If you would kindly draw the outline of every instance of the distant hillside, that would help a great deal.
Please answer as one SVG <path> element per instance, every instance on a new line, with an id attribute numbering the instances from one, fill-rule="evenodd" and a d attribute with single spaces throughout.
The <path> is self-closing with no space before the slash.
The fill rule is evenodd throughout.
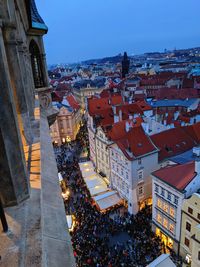
<path id="1" fill-rule="evenodd" d="M 122 60 L 122 56 L 120 53 L 119 55 L 108 57 L 97 59 L 92 59 L 81 62 L 84 64 L 104 64 L 108 62 L 111 63 L 120 63 Z"/>

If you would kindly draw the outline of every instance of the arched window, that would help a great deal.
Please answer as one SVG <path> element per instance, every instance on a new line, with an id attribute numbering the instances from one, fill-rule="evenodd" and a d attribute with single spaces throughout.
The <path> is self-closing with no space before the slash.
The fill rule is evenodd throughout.
<path id="1" fill-rule="evenodd" d="M 29 51 L 31 55 L 31 63 L 32 67 L 33 75 L 35 86 L 36 88 L 43 87 L 44 87 L 44 80 L 42 70 L 42 63 L 41 58 L 40 51 L 37 44 L 36 44 L 34 40 L 33 40 L 30 42 Z"/>

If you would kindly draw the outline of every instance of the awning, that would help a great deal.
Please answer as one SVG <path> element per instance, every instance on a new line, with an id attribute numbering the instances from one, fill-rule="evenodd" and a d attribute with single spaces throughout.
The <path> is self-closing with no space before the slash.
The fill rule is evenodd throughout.
<path id="1" fill-rule="evenodd" d="M 89 170 L 85 171 L 83 169 L 82 174 L 82 176 L 85 178 L 89 177 L 93 175 L 95 175 L 97 174 L 93 171 L 95 170 L 91 170 L 87 171 Z"/>
<path id="2" fill-rule="evenodd" d="M 94 171 L 94 167 L 91 161 L 89 161 L 85 162 L 79 163 L 79 166 L 81 171 L 87 169 L 93 169 Z"/>
<path id="3" fill-rule="evenodd" d="M 103 178 L 101 178 L 95 171 L 94 173 L 94 168 L 92 163 L 91 161 L 83 163 L 79 163 L 80 169 L 82 173 L 83 178 L 89 191 L 91 196 L 98 206 L 100 210 L 105 210 L 122 202 L 122 200 L 119 196 L 117 192 L 109 189 L 106 183 Z"/>
<path id="4" fill-rule="evenodd" d="M 91 196 L 96 196 L 97 195 L 105 192 L 109 190 L 108 189 L 107 186 L 102 185 L 98 185 L 89 189 Z"/>
<path id="5" fill-rule="evenodd" d="M 122 200 L 116 191 L 110 191 L 106 193 L 98 196 L 94 197 L 95 202 L 96 202 L 100 209 L 101 210 L 105 210 L 118 204 L 122 203 Z"/>

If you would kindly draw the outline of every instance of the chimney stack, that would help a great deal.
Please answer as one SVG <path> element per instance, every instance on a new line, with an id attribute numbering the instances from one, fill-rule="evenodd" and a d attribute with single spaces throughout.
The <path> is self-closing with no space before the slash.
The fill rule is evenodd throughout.
<path id="1" fill-rule="evenodd" d="M 195 157 L 195 172 L 198 174 L 200 174 L 200 147 L 194 147 L 193 149 L 193 153 Z"/>

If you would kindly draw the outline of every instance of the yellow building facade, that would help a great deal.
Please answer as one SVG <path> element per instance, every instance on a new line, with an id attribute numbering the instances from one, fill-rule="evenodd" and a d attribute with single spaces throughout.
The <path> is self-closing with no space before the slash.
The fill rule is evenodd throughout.
<path id="1" fill-rule="evenodd" d="M 182 208 L 182 214 L 181 233 L 180 250 L 180 254 L 183 258 L 185 260 L 189 263 L 190 261 L 192 267 L 199 267 L 200 265 L 200 194 L 195 193 L 189 198 L 184 200 Z"/>
<path id="2" fill-rule="evenodd" d="M 52 126 L 50 128 L 50 132 L 52 140 L 52 142 L 58 145 L 69 142 L 74 141 L 79 130 L 82 119 L 82 116 L 80 108 L 76 110 L 63 106 L 59 109 L 59 113 L 56 120 Z"/>

